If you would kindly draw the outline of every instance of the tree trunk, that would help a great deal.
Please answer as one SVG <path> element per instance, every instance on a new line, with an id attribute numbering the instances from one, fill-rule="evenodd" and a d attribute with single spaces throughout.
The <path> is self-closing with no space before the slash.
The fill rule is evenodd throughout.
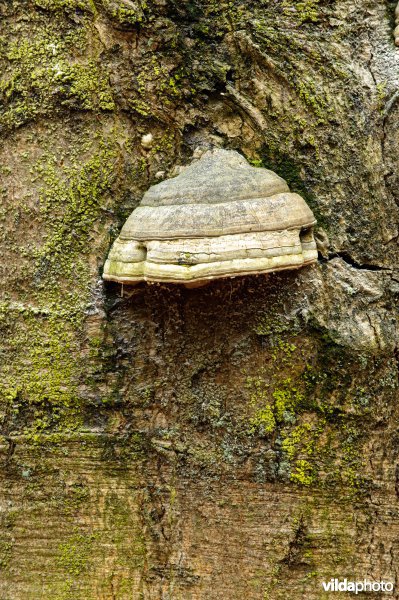
<path id="1" fill-rule="evenodd" d="M 333 578 L 396 582 L 399 573 L 398 338 L 399 250 L 399 52 L 393 38 L 395 2 L 368 0 L 190 0 L 0 0 L 1 261 L 0 283 L 2 463 L 0 501 L 0 596 L 2 600 L 158 600 L 324 599 L 323 582 Z M 172 285 L 143 285 L 132 288 L 102 282 L 100 273 L 111 244 L 146 189 L 189 162 L 197 146 L 238 149 L 252 164 L 273 169 L 307 200 L 318 220 L 319 264 L 296 271 L 218 281 L 191 291 Z M 151 148 L 140 140 L 147 134 L 154 136 Z"/>

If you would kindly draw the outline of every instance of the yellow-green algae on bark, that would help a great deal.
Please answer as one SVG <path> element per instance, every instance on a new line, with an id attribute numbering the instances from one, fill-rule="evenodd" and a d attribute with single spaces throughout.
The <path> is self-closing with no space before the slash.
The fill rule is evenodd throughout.
<path id="1" fill-rule="evenodd" d="M 333 1 L 161 2 L 36 0 L 0 2 L 0 162 L 1 426 L 0 597 L 9 600 L 188 598 L 321 599 L 320 580 L 350 575 L 397 579 L 397 474 L 398 366 L 397 299 L 398 230 L 397 55 L 392 34 L 396 2 Z M 302 195 L 317 218 L 316 233 L 323 259 L 311 269 L 216 282 L 198 291 L 163 285 L 137 287 L 133 291 L 100 281 L 104 261 L 122 226 L 150 186 L 172 176 L 175 164 L 190 164 L 195 147 L 233 149 L 285 179 L 291 191 Z M 140 142 L 153 136 L 150 149 Z"/>

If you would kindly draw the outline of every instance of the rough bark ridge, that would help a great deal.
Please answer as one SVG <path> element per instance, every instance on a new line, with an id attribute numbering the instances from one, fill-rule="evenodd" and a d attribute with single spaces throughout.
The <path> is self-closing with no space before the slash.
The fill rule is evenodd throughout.
<path id="1" fill-rule="evenodd" d="M 399 55 L 392 36 L 395 2 L 368 0 L 257 0 L 220 2 L 215 0 L 0 0 L 1 259 L 0 280 L 2 471 L 0 525 L 0 595 L 3 600 L 180 599 L 323 599 L 321 581 L 335 576 L 397 580 L 399 567 L 398 309 Z M 272 168 L 305 198 L 318 217 L 319 265 L 298 272 L 220 282 L 196 291 L 155 285 L 128 290 L 100 283 L 101 269 L 112 241 L 148 186 L 189 161 L 196 146 L 236 148 L 255 164 Z M 145 149 L 139 140 L 151 132 L 155 142 Z"/>

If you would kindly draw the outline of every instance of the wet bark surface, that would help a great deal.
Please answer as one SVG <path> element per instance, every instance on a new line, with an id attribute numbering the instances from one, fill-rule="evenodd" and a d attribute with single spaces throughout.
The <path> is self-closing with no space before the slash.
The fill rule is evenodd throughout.
<path id="1" fill-rule="evenodd" d="M 105 0 L 0 0 L 0 174 L 1 178 L 0 351 L 1 442 L 0 595 L 5 600 L 58 599 L 236 599 L 323 598 L 322 582 L 332 577 L 397 581 L 399 548 L 398 407 L 399 346 L 398 337 L 398 183 L 399 53 L 392 38 L 395 2 L 344 0 L 201 2 Z M 102 267 L 114 238 L 146 189 L 189 162 L 197 146 L 238 149 L 252 164 L 273 169 L 304 197 L 318 218 L 319 263 L 298 271 L 220 281 L 192 291 L 168 285 L 125 287 L 101 282 Z M 152 147 L 142 147 L 141 137 L 152 133 Z"/>

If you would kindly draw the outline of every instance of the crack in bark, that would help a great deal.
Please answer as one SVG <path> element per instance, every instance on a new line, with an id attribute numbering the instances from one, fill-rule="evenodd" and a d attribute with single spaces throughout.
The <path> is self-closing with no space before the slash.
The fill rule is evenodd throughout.
<path id="1" fill-rule="evenodd" d="M 16 443 L 14 439 L 8 436 L 4 436 L 8 443 L 8 446 L 7 453 L 5 461 L 5 466 L 7 466 L 10 462 L 15 451 L 16 447 Z"/>
<path id="2" fill-rule="evenodd" d="M 395 474 L 395 493 L 398 500 L 399 500 L 399 464 L 396 465 Z"/>
<path id="3" fill-rule="evenodd" d="M 382 112 L 382 120 L 381 143 L 381 153 L 382 163 L 385 168 L 386 163 L 385 158 L 386 149 L 387 131 L 386 127 L 389 114 L 399 97 L 399 89 L 393 93 L 390 99 L 386 103 L 384 109 Z M 372 63 L 374 56 L 371 40 L 369 34 L 370 52 L 370 58 L 367 64 L 367 66 L 376 88 L 377 90 L 378 83 L 372 68 Z M 384 175 L 383 175 L 386 193 L 392 195 L 396 204 L 399 204 L 399 203 L 394 194 L 392 194 L 388 180 L 388 177 L 392 175 L 392 172 L 384 170 Z"/>
<path id="4" fill-rule="evenodd" d="M 377 265 L 366 263 L 359 263 L 352 258 L 347 252 L 337 252 L 335 253 L 329 253 L 327 257 L 323 257 L 319 252 L 319 262 L 325 263 L 335 258 L 340 258 L 347 264 L 351 266 L 356 269 L 361 270 L 384 272 L 393 272 L 393 269 L 388 267 L 384 267 Z"/>
<path id="5" fill-rule="evenodd" d="M 371 317 L 369 313 L 366 313 L 367 318 L 371 328 L 372 328 L 377 345 L 380 350 L 383 348 L 381 348 L 380 337 L 376 328 L 371 319 Z"/>
<path id="6" fill-rule="evenodd" d="M 385 121 L 389 113 L 392 109 L 394 105 L 399 98 L 399 89 L 394 92 L 394 93 L 391 97 L 386 103 L 382 114 L 383 116 L 383 120 L 384 128 L 385 130 Z"/>
<path id="7" fill-rule="evenodd" d="M 398 374 L 399 377 L 399 346 L 396 346 L 394 349 L 394 359 L 396 363 Z"/>
<path id="8" fill-rule="evenodd" d="M 294 537 L 289 543 L 288 551 L 287 552 L 283 559 L 279 560 L 280 564 L 284 564 L 290 566 L 292 566 L 297 563 L 301 553 L 307 533 L 307 529 L 303 515 L 301 515 L 299 522 L 296 528 L 294 533 Z"/>

